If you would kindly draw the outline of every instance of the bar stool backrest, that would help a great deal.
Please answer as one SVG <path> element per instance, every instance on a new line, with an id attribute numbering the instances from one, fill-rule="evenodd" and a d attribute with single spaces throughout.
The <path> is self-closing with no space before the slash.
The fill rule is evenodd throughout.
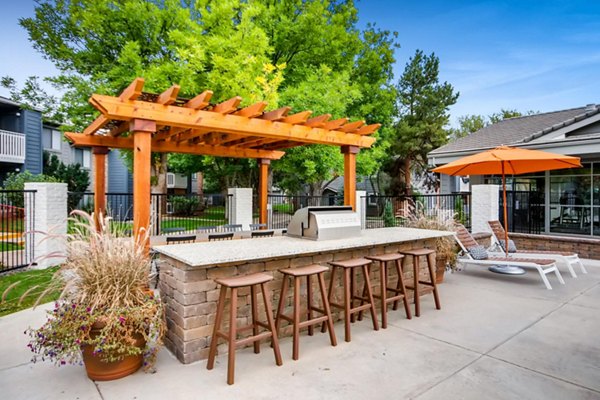
<path id="1" fill-rule="evenodd" d="M 221 230 L 224 232 L 235 232 L 242 231 L 242 225 L 240 224 L 227 224 L 221 226 Z"/>
<path id="2" fill-rule="evenodd" d="M 209 234 L 208 239 L 210 241 L 232 240 L 234 236 L 234 232 L 231 232 L 227 233 L 221 233 Z"/>
<path id="3" fill-rule="evenodd" d="M 274 233 L 274 231 L 272 230 L 264 230 L 262 231 L 255 231 L 251 232 L 251 238 L 255 238 L 272 237 Z"/>
<path id="4" fill-rule="evenodd" d="M 167 236 L 166 239 L 166 243 L 169 244 L 191 243 L 194 243 L 196 239 L 196 235 L 187 235 L 185 236 Z"/>

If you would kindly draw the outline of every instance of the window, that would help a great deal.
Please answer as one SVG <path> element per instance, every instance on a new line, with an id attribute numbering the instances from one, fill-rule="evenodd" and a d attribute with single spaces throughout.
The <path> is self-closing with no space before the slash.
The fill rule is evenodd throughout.
<path id="1" fill-rule="evenodd" d="M 49 150 L 61 151 L 62 133 L 59 131 L 54 129 L 44 128 L 43 131 L 42 140 L 44 149 Z"/>
<path id="2" fill-rule="evenodd" d="M 79 164 L 84 168 L 91 168 L 91 154 L 90 150 L 86 149 L 75 149 L 75 162 Z"/>

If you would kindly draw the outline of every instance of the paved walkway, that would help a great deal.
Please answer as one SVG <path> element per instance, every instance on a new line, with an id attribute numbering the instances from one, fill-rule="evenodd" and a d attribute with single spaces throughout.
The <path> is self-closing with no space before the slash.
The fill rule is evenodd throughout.
<path id="1" fill-rule="evenodd" d="M 496 275 L 474 266 L 465 271 L 449 275 L 441 287 L 442 311 L 435 311 L 430 298 L 424 302 L 422 316 L 411 321 L 405 319 L 401 311 L 389 312 L 389 329 L 373 332 L 367 319 L 353 325 L 353 342 L 343 343 L 343 324 L 336 323 L 339 346 L 329 347 L 326 333 L 302 337 L 300 361 L 291 360 L 291 339 L 282 339 L 283 367 L 276 367 L 269 347 L 265 345 L 260 355 L 254 355 L 250 348 L 238 351 L 235 386 L 226 385 L 226 359 L 220 356 L 213 371 L 206 370 L 204 362 L 182 366 L 167 350 L 159 353 L 158 372 L 152 374 L 138 373 L 118 381 L 95 383 L 86 378 L 83 366 L 56 367 L 47 363 L 31 364 L 23 331 L 28 325 L 39 326 L 45 318 L 42 310 L 26 311 L 0 319 L 0 398 L 5 399 L 235 399 L 492 399 L 600 399 L 600 261 L 586 261 L 589 273 L 574 279 L 563 273 L 567 284 L 563 286 L 550 277 L 554 290 L 545 290 L 537 274 L 531 271 L 524 277 L 509 277 Z"/>

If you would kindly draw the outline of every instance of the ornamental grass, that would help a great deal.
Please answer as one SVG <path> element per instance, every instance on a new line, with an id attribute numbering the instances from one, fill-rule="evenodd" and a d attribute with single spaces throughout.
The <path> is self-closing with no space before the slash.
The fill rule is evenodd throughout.
<path id="1" fill-rule="evenodd" d="M 29 346 L 34 353 L 33 361 L 49 359 L 59 365 L 81 362 L 81 347 L 86 345 L 93 346 L 93 353 L 106 362 L 122 360 L 125 356 L 143 354 L 146 370 L 151 370 L 165 331 L 164 306 L 148 287 L 150 268 L 150 261 L 142 246 L 147 236 L 137 242 L 132 238 L 125 237 L 118 230 L 110 228 L 110 218 L 103 218 L 97 230 L 93 216 L 78 210 L 71 212 L 72 228 L 66 239 L 66 254 L 53 253 L 48 257 L 66 257 L 48 290 L 55 290 L 58 285 L 62 286 L 62 292 L 53 310 L 48 312 L 48 320 L 41 328 L 27 330 L 31 338 Z M 136 346 L 142 336 L 146 344 L 143 348 Z"/>

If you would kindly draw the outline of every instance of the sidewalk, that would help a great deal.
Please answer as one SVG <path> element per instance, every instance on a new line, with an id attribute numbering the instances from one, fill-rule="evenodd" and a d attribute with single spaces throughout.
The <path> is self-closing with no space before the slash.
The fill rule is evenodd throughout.
<path id="1" fill-rule="evenodd" d="M 232 387 L 226 384 L 227 359 L 222 356 L 217 358 L 215 369 L 208 372 L 205 361 L 183 366 L 166 350 L 160 351 L 156 374 L 138 373 L 118 381 L 94 383 L 87 378 L 83 366 L 56 367 L 48 363 L 31 364 L 24 328 L 40 326 L 46 318 L 42 309 L 28 310 L 0 319 L 0 399 L 203 399 L 544 399 L 600 399 L 600 262 L 587 260 L 585 264 L 589 273 L 574 279 L 561 267 L 567 285 L 561 285 L 551 276 L 553 291 L 546 290 L 535 271 L 529 271 L 526 276 L 512 277 L 493 274 L 483 267 L 469 266 L 468 270 L 446 275 L 445 283 L 440 286 L 442 310 L 436 312 L 430 295 L 423 299 L 421 317 L 407 320 L 401 310 L 388 312 L 388 329 L 374 332 L 368 318 L 352 326 L 352 343 L 343 342 L 343 324 L 337 322 L 338 347 L 330 347 L 327 334 L 303 335 L 300 344 L 300 361 L 291 360 L 291 338 L 282 339 L 283 366 L 277 368 L 270 347 L 263 346 L 259 355 L 254 355 L 251 348 L 238 351 L 236 361 L 236 383 Z"/>

